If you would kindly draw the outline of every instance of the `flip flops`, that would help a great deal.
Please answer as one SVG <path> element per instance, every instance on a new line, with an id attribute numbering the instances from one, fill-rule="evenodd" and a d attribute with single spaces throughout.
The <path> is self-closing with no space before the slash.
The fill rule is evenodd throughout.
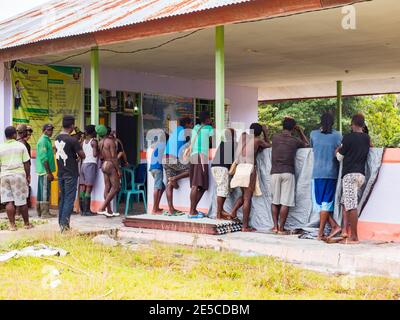
<path id="1" fill-rule="evenodd" d="M 185 214 L 186 213 L 180 212 L 182 211 L 175 210 L 173 214 L 172 212 L 172 214 L 165 210 L 162 215 L 167 216 L 181 216 Z"/>
<path id="2" fill-rule="evenodd" d="M 205 214 L 201 212 L 197 212 L 197 215 L 190 215 L 190 213 L 187 217 L 190 219 L 198 219 L 205 218 L 206 216 Z"/>

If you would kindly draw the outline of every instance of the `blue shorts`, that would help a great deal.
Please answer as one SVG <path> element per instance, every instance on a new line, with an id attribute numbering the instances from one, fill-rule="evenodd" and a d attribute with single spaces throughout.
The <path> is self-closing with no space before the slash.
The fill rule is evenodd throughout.
<path id="1" fill-rule="evenodd" d="M 150 171 L 154 179 L 154 189 L 157 190 L 161 190 L 165 189 L 165 186 L 163 180 L 163 170 L 158 169 L 154 169 Z"/>
<path id="2" fill-rule="evenodd" d="M 323 211 L 332 212 L 334 211 L 335 195 L 336 189 L 337 179 L 312 179 L 312 193 L 314 206 L 320 210 L 318 211 Z"/>

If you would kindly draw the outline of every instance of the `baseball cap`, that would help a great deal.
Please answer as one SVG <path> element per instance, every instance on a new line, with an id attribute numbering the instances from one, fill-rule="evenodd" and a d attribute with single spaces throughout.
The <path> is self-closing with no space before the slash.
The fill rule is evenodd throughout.
<path id="1" fill-rule="evenodd" d="M 17 132 L 20 133 L 27 132 L 28 128 L 27 129 L 27 125 L 23 124 L 19 124 L 16 129 Z"/>
<path id="2" fill-rule="evenodd" d="M 51 124 L 46 124 L 44 125 L 43 126 L 43 132 L 45 130 L 54 129 L 54 126 Z"/>

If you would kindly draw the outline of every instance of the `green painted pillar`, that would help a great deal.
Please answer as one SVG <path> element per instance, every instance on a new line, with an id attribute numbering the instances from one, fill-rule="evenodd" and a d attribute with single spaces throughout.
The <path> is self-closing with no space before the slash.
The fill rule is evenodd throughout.
<path id="1" fill-rule="evenodd" d="M 342 93 L 342 81 L 337 81 L 337 130 L 342 133 Z"/>
<path id="2" fill-rule="evenodd" d="M 224 26 L 216 26 L 216 35 L 215 58 L 215 81 L 216 85 L 215 92 L 215 101 L 216 129 L 216 140 L 217 146 L 220 142 L 225 128 L 225 106 L 224 108 L 225 100 L 225 65 L 224 60 L 225 56 L 224 49 Z"/>
<path id="3" fill-rule="evenodd" d="M 95 47 L 91 49 L 91 124 L 96 125 L 100 124 L 99 123 L 99 54 L 98 47 Z"/>

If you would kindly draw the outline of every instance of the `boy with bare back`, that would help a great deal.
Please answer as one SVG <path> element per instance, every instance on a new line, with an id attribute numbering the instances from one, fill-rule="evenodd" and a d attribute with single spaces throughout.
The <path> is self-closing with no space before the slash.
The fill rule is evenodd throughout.
<path id="1" fill-rule="evenodd" d="M 242 196 L 237 200 L 231 213 L 232 219 L 236 219 L 239 208 L 243 206 L 243 221 L 242 232 L 253 232 L 257 230 L 249 226 L 249 220 L 251 208 L 251 203 L 253 194 L 260 195 L 256 166 L 256 159 L 259 152 L 271 146 L 268 136 L 268 130 L 265 125 L 261 126 L 259 123 L 254 123 L 250 126 L 251 134 L 243 133 L 238 145 L 236 158 L 237 168 L 231 183 L 232 188 L 240 187 L 242 191 Z M 264 137 L 260 138 L 263 132 Z"/>
<path id="2" fill-rule="evenodd" d="M 99 125 L 95 127 L 97 133 L 101 139 L 99 143 L 100 158 L 102 161 L 101 171 L 103 172 L 105 185 L 104 194 L 105 201 L 99 210 L 97 214 L 104 215 L 107 217 L 115 217 L 119 216 L 119 213 L 112 213 L 111 202 L 118 193 L 121 187 L 120 180 L 122 174 L 120 169 L 119 164 L 115 139 L 104 125 Z"/>

